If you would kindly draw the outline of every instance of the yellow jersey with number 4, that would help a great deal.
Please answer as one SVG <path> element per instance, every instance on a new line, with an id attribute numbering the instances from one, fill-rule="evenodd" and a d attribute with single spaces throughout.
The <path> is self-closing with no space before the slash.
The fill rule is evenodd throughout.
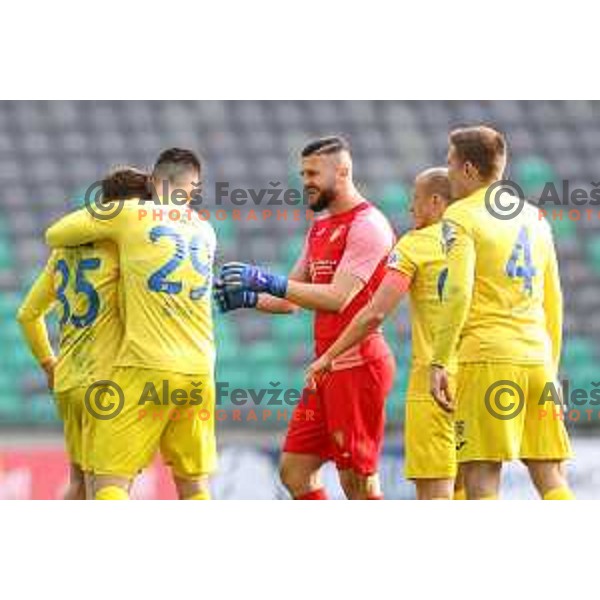
<path id="1" fill-rule="evenodd" d="M 433 363 L 445 365 L 457 349 L 459 362 L 508 362 L 518 364 L 548 363 L 557 368 L 560 355 L 562 322 L 562 297 L 556 255 L 550 226 L 534 206 L 525 203 L 520 213 L 507 220 L 497 219 L 487 209 L 485 199 L 486 187 L 450 205 L 443 216 L 442 231 L 448 262 L 447 297 L 434 346 Z"/>
<path id="2" fill-rule="evenodd" d="M 141 210 L 138 200 L 127 200 L 120 213 L 107 220 L 96 219 L 85 209 L 71 213 L 56 223 L 47 231 L 46 240 L 51 247 L 75 246 L 104 239 L 114 242 L 118 248 L 120 267 L 120 286 L 125 335 L 119 352 L 114 361 L 115 366 L 158 369 L 191 374 L 209 373 L 213 372 L 215 355 L 211 306 L 211 294 L 212 270 L 216 241 L 212 226 L 191 209 L 165 204 L 151 210 Z"/>

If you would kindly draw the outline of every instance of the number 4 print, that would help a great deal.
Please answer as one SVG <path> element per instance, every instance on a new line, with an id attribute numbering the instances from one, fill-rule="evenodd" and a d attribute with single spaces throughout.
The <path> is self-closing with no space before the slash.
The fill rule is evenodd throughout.
<path id="1" fill-rule="evenodd" d="M 527 229 L 524 225 L 520 230 L 505 269 L 506 274 L 511 278 L 523 278 L 524 292 L 531 294 L 533 290 L 533 277 L 537 274 L 537 270 L 532 260 L 531 246 Z"/>

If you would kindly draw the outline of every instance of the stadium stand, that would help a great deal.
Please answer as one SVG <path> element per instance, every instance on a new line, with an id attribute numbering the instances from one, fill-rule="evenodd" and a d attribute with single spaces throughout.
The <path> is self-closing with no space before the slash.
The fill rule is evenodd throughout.
<path id="1" fill-rule="evenodd" d="M 58 424 L 44 381 L 23 343 L 15 319 L 18 302 L 48 254 L 42 239 L 46 225 L 73 207 L 77 196 L 114 164 L 150 165 L 161 150 L 170 146 L 188 146 L 200 152 L 206 165 L 204 207 L 215 210 L 215 182 L 229 181 L 229 188 L 261 189 L 279 181 L 282 187 L 299 187 L 298 154 L 303 144 L 313 137 L 340 132 L 353 144 L 356 176 L 364 193 L 389 216 L 399 234 L 408 228 L 408 207 L 412 179 L 421 168 L 446 162 L 447 131 L 456 126 L 478 122 L 492 123 L 507 133 L 511 149 L 510 174 L 532 198 L 549 182 L 568 179 L 589 190 L 600 177 L 600 103 L 586 102 L 133 102 L 0 102 L 0 209 L 0 344 L 4 366 L 0 373 L 0 422 L 12 424 Z M 218 380 L 230 382 L 230 387 L 263 388 L 276 381 L 287 387 L 302 387 L 303 368 L 310 357 L 310 314 L 272 319 L 248 311 L 216 319 L 219 348 Z M 600 298 L 596 291 L 600 280 L 600 222 L 597 215 L 591 221 L 572 221 L 566 216 L 554 224 L 566 293 L 566 337 L 562 373 L 587 386 L 599 376 L 594 372 L 600 335 Z M 271 265 L 273 270 L 290 268 L 301 248 L 306 221 L 267 220 L 234 222 L 230 219 L 213 222 L 219 238 L 218 262 L 239 258 Z M 394 323 L 388 325 L 389 338 L 402 364 L 389 413 L 391 420 L 401 419 L 408 347 L 405 341 L 407 318 L 405 307 Z M 221 208 L 234 208 L 227 199 Z M 244 215 L 251 207 L 239 207 Z"/>

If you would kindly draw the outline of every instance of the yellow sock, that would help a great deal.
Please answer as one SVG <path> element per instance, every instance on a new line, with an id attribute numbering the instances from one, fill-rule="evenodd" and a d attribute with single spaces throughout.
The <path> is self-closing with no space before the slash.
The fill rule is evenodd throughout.
<path id="1" fill-rule="evenodd" d="M 95 495 L 95 500 L 129 500 L 129 496 L 127 491 L 117 486 L 107 486 L 98 490 Z"/>
<path id="2" fill-rule="evenodd" d="M 466 492 L 465 488 L 461 488 L 454 491 L 453 500 L 466 500 Z"/>
<path id="3" fill-rule="evenodd" d="M 188 500 L 211 500 L 211 496 L 209 491 L 200 491 L 185 499 Z"/>
<path id="4" fill-rule="evenodd" d="M 492 495 L 488 495 L 480 497 L 479 500 L 498 500 L 498 495 L 494 494 L 490 494 Z"/>
<path id="5" fill-rule="evenodd" d="M 567 485 L 547 491 L 543 496 L 543 500 L 575 500 L 575 496 Z"/>

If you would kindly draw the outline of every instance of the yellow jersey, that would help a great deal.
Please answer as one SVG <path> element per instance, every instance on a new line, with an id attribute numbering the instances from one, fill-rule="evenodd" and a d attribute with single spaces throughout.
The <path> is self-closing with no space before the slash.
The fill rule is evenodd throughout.
<path id="1" fill-rule="evenodd" d="M 31 288 L 19 310 L 18 317 L 34 356 L 41 362 L 52 355 L 44 319 L 47 313 L 56 309 L 60 319 L 59 352 L 55 372 L 55 391 L 59 392 L 90 384 L 97 380 L 107 378 L 122 340 L 123 329 L 119 313 L 118 298 L 118 257 L 116 247 L 111 242 L 100 242 L 75 248 L 54 250 L 42 271 Z"/>
<path id="2" fill-rule="evenodd" d="M 445 212 L 442 224 L 442 233 L 447 253 L 448 266 L 447 295 L 434 344 L 433 364 L 446 365 L 457 350 L 459 362 L 508 362 L 518 364 L 550 364 L 557 368 L 561 349 L 562 315 L 562 296 L 556 255 L 550 226 L 534 206 L 525 203 L 520 213 L 508 220 L 495 219 L 485 206 L 486 187 L 450 205 Z"/>
<path id="3" fill-rule="evenodd" d="M 152 210 L 141 210 L 139 200 L 127 200 L 118 214 L 107 220 L 95 218 L 85 209 L 71 213 L 50 227 L 46 235 L 47 243 L 53 248 L 75 246 L 104 239 L 114 242 L 118 248 L 120 268 L 120 287 L 125 337 L 113 364 L 119 367 L 138 367 L 192 374 L 213 373 L 215 356 L 211 302 L 212 271 L 216 242 L 213 227 L 190 209 L 181 210 L 175 206 L 164 203 Z"/>
<path id="4" fill-rule="evenodd" d="M 390 256 L 388 262 L 388 267 L 397 270 L 410 278 L 409 303 L 412 343 L 412 367 L 429 367 L 432 359 L 432 346 L 435 332 L 445 294 L 445 285 L 448 271 L 442 241 L 441 224 L 437 223 L 420 229 L 412 230 L 400 238 Z"/>

